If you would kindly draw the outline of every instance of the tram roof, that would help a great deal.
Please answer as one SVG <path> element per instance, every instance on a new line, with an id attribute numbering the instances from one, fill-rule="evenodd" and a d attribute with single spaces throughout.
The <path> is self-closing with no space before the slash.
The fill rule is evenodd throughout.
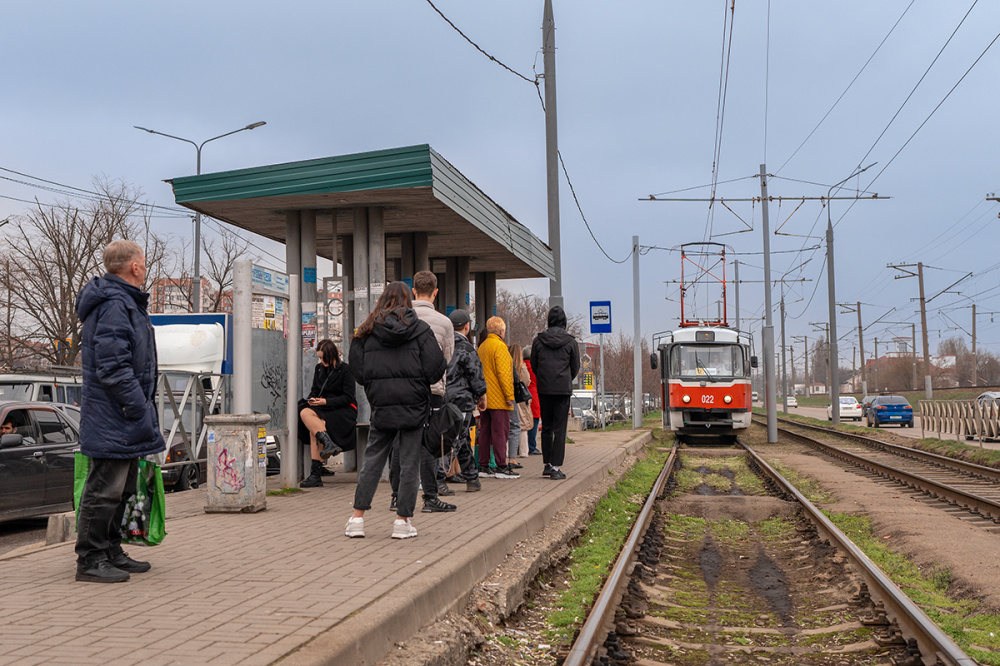
<path id="1" fill-rule="evenodd" d="M 498 279 L 554 277 L 553 251 L 427 144 L 169 179 L 177 204 L 285 244 L 285 212 L 292 210 L 315 210 L 317 214 L 317 255 L 333 257 L 333 234 L 324 231 L 324 223 L 334 225 L 337 238 L 353 234 L 353 208 L 378 207 L 383 209 L 387 260 L 401 257 L 400 234 L 411 232 L 428 233 L 428 253 L 433 261 L 462 255 L 470 257 L 470 272 L 495 271 Z M 340 240 L 335 251 L 341 256 Z"/>

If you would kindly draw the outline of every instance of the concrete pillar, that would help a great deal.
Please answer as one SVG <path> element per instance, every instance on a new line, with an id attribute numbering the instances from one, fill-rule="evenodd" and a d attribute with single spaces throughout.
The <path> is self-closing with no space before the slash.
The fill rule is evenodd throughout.
<path id="1" fill-rule="evenodd" d="M 345 359 L 349 361 L 348 357 L 349 351 L 349 340 L 357 326 L 355 317 L 353 301 L 354 277 L 354 262 L 353 235 L 345 235 L 340 238 L 341 246 L 341 273 L 344 280 L 343 289 L 343 295 L 345 307 L 345 317 L 344 321 L 345 341 L 343 352 Z"/>
<path id="2" fill-rule="evenodd" d="M 481 272 L 474 273 L 475 289 L 475 323 L 474 330 L 481 332 L 485 330 L 485 324 L 488 318 L 486 306 L 485 273 Z"/>
<path id="3" fill-rule="evenodd" d="M 438 285 L 438 293 L 434 303 L 435 309 L 440 312 L 445 312 L 446 295 L 447 291 L 445 287 L 446 285 L 446 273 L 435 273 Z"/>
<path id="4" fill-rule="evenodd" d="M 414 273 L 423 270 L 431 270 L 428 252 L 428 237 L 426 232 L 415 232 L 413 235 Z"/>
<path id="5" fill-rule="evenodd" d="M 286 274 L 292 274 L 301 275 L 301 234 L 300 211 L 295 210 L 293 211 L 286 211 L 286 227 L 285 231 L 286 241 Z"/>
<path id="6" fill-rule="evenodd" d="M 393 268 L 392 272 L 393 280 L 396 281 L 401 281 L 403 276 L 402 271 L 402 260 L 398 258 L 396 259 L 391 259 Z"/>
<path id="7" fill-rule="evenodd" d="M 470 259 L 467 257 L 458 257 L 456 263 L 456 297 L 457 307 L 468 311 L 470 308 L 470 297 L 469 290 L 470 276 L 469 269 Z"/>
<path id="8" fill-rule="evenodd" d="M 384 288 L 386 279 L 385 243 L 383 209 L 371 206 L 368 210 L 369 279 L 370 286 L 369 291 L 370 304 L 373 308 Z"/>
<path id="9" fill-rule="evenodd" d="M 300 215 L 300 222 L 301 226 L 300 239 L 301 296 L 304 314 L 316 312 L 316 300 L 317 280 L 316 276 L 317 254 L 317 235 L 316 214 L 315 210 L 301 210 Z"/>
<path id="10" fill-rule="evenodd" d="M 439 290 L 443 291 L 445 296 L 443 304 L 444 308 L 440 311 L 447 314 L 458 307 L 458 296 L 457 265 L 458 261 L 456 257 L 448 257 L 445 262 L 446 268 L 444 284 L 439 284 Z"/>
<path id="11" fill-rule="evenodd" d="M 496 315 L 496 273 L 492 271 L 484 273 L 484 281 L 486 305 L 487 318 L 491 317 Z"/>
<path id="12" fill-rule="evenodd" d="M 414 233 L 403 233 L 401 236 L 401 273 L 397 277 L 398 280 L 411 279 L 415 272 L 414 267 Z"/>
<path id="13" fill-rule="evenodd" d="M 367 317 L 370 311 L 369 302 L 369 231 L 368 210 L 364 208 L 355 208 L 354 215 L 353 253 L 354 255 L 352 283 L 354 287 L 355 307 L 355 327 L 359 326 Z"/>

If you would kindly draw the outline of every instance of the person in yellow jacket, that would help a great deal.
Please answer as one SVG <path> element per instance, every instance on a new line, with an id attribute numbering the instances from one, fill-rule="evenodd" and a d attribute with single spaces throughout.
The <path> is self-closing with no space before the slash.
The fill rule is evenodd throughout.
<path id="1" fill-rule="evenodd" d="M 477 351 L 483 367 L 483 373 L 487 386 L 486 409 L 481 412 L 478 431 L 479 463 L 479 475 L 498 478 L 520 478 L 518 474 L 511 468 L 506 456 L 511 412 L 514 406 L 513 371 L 512 358 L 504 341 L 506 326 L 502 318 L 493 316 L 486 323 L 487 336 Z M 497 465 L 495 473 L 489 466 L 491 448 Z"/>

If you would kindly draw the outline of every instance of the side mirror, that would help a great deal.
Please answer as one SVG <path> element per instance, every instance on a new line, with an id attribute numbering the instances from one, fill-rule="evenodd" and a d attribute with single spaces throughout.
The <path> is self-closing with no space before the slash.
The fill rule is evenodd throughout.
<path id="1" fill-rule="evenodd" d="M 650 356 L 650 367 L 654 370 L 658 368 L 658 357 L 656 353 L 652 353 Z"/>
<path id="2" fill-rule="evenodd" d="M 751 356 L 750 361 L 751 368 L 757 368 L 758 366 L 758 360 L 756 356 Z"/>
<path id="3" fill-rule="evenodd" d="M 14 448 L 22 445 L 23 441 L 23 436 L 19 434 L 4 434 L 0 439 L 0 448 Z"/>

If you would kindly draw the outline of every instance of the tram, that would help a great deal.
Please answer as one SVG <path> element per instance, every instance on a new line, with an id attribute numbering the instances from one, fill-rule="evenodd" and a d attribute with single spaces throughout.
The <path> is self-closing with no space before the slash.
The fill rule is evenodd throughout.
<path id="1" fill-rule="evenodd" d="M 752 336 L 728 326 L 726 307 L 725 246 L 717 243 L 692 243 L 680 246 L 682 262 L 680 294 L 681 311 L 680 328 L 654 336 L 651 367 L 660 371 L 663 426 L 673 431 L 678 440 L 691 444 L 729 444 L 750 425 L 752 404 L 751 369 L 757 367 L 757 359 L 752 353 Z M 711 319 L 690 317 L 691 309 L 685 306 L 689 288 L 707 281 L 721 287 L 718 316 Z M 685 280 L 685 266 L 688 262 L 694 264 L 697 270 Z"/>

